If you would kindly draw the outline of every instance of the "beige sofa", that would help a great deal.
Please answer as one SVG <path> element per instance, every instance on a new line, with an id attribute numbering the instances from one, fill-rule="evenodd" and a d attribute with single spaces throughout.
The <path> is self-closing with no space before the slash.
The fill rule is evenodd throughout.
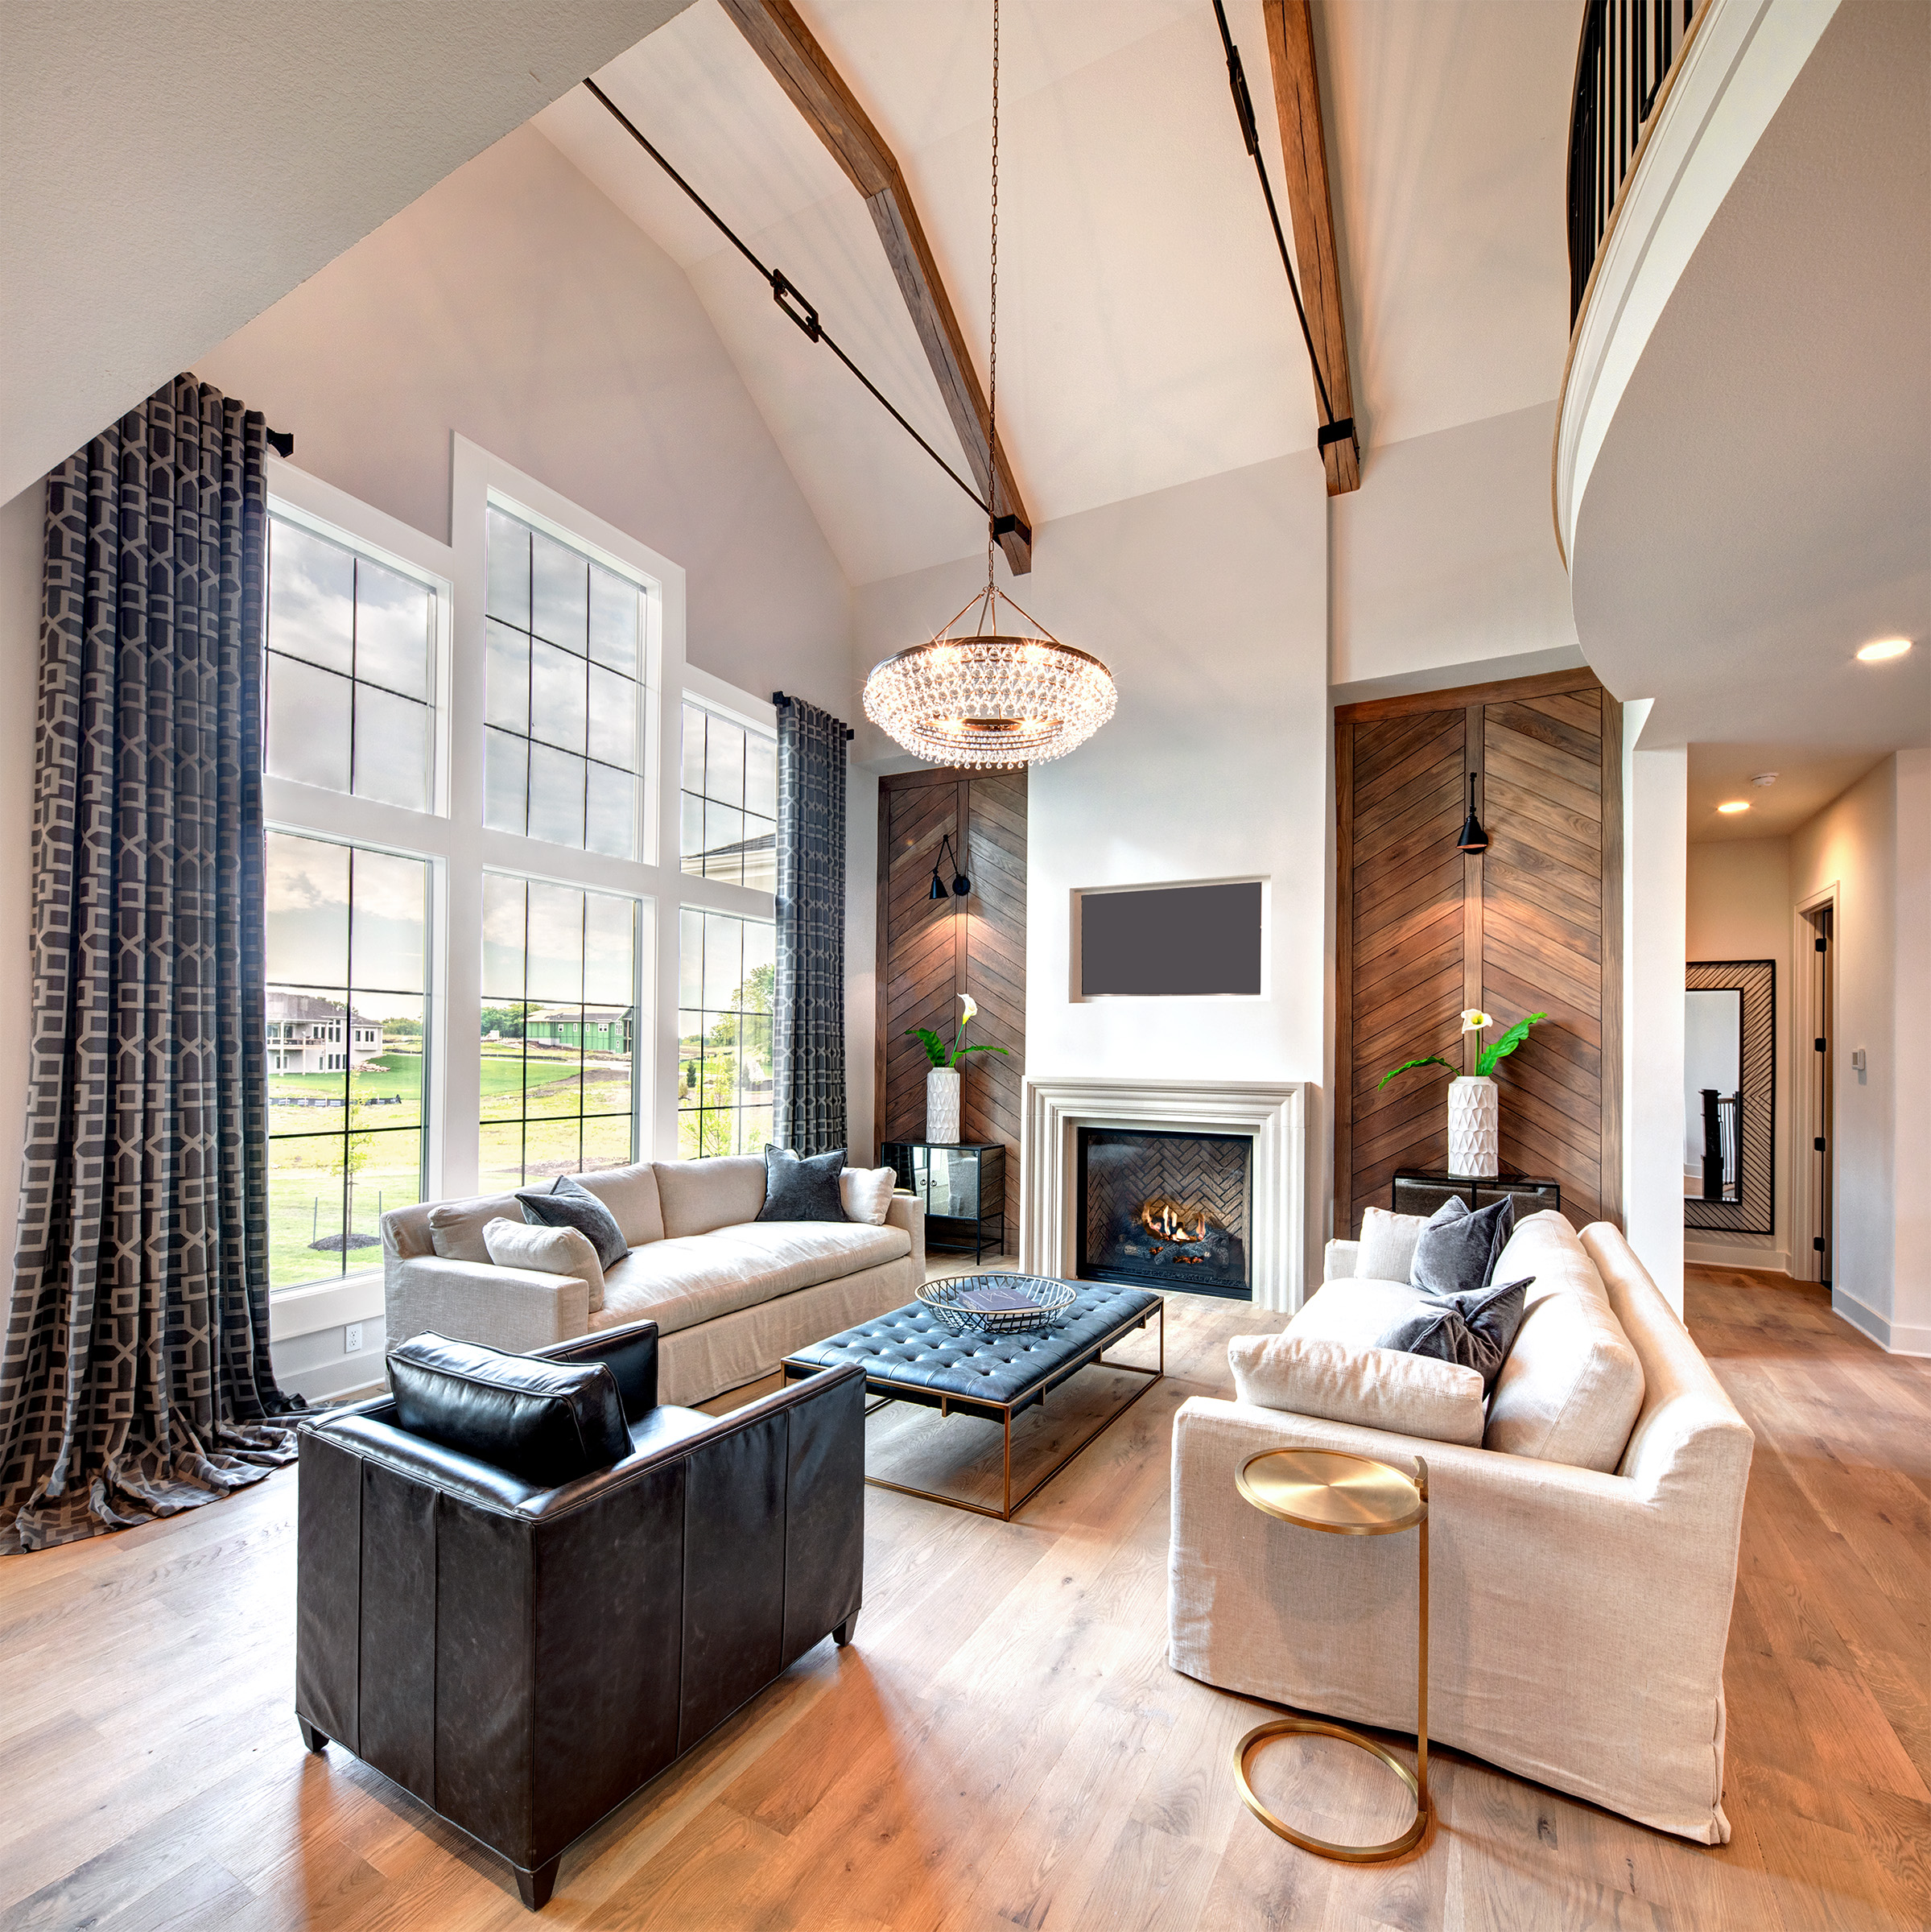
<path id="1" fill-rule="evenodd" d="M 576 1277 L 492 1265 L 482 1232 L 493 1218 L 523 1219 L 514 1194 L 398 1208 L 382 1216 L 386 1334 L 392 1343 L 427 1331 L 517 1352 L 643 1318 L 659 1323 L 659 1402 L 687 1406 L 773 1373 L 786 1353 L 911 1302 L 926 1278 L 923 1208 L 909 1193 L 892 1195 L 885 1224 L 760 1221 L 766 1170 L 761 1157 L 724 1158 L 643 1164 L 578 1177 L 611 1210 L 631 1250 L 604 1274 L 603 1307 L 592 1311 L 589 1285 Z"/>
<path id="2" fill-rule="evenodd" d="M 1174 1668 L 1230 1690 L 1360 1723 L 1413 1732 L 1417 1558 L 1413 1535 L 1362 1538 L 1310 1533 L 1263 1517 L 1236 1493 L 1236 1472 L 1252 1455 L 1277 1447 L 1347 1450 L 1408 1468 L 1424 1457 L 1431 1488 L 1430 1739 L 1699 1843 L 1725 1843 L 1723 1666 L 1752 1436 L 1682 1326 L 1614 1226 L 1599 1223 L 1576 1235 L 1559 1215 L 1526 1220 L 1499 1261 L 1494 1279 L 1541 1277 L 1488 1410 L 1483 1446 L 1466 1446 L 1239 1402 L 1192 1398 L 1178 1410 L 1173 1441 L 1169 1657 Z M 1615 1407 L 1574 1359 L 1586 1331 L 1596 1335 L 1595 1360 L 1623 1377 L 1626 1439 L 1586 1468 L 1527 1453 L 1579 1422 L 1582 1406 Z M 1330 1245 L 1327 1282 L 1284 1333 L 1334 1336 L 1350 1298 L 1372 1300 L 1375 1284 L 1351 1280 L 1355 1243 Z M 1627 1339 L 1641 1373 L 1619 1362 L 1606 1321 Z"/>

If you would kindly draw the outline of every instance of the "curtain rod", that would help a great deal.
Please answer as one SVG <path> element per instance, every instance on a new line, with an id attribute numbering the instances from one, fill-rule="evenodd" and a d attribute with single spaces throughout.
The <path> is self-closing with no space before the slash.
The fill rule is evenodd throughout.
<path id="1" fill-rule="evenodd" d="M 775 708 L 781 709 L 790 705 L 794 701 L 782 691 L 775 691 L 772 696 L 772 701 Z M 844 738 L 848 742 L 855 738 L 855 730 L 848 725 L 844 729 Z"/>

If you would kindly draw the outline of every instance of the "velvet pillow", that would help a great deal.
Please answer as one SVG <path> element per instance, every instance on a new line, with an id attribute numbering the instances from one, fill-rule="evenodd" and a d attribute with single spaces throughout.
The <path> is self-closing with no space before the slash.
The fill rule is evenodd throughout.
<path id="1" fill-rule="evenodd" d="M 1533 1277 L 1510 1283 L 1438 1297 L 1418 1290 L 1412 1308 L 1383 1330 L 1373 1346 L 1436 1359 L 1476 1370 L 1482 1377 L 1484 1396 L 1492 1392 L 1523 1318 L 1525 1291 Z"/>
<path id="2" fill-rule="evenodd" d="M 1491 1280 L 1495 1264 L 1513 1230 L 1515 1205 L 1513 1196 L 1508 1195 L 1472 1213 L 1459 1196 L 1452 1196 L 1432 1215 L 1417 1237 L 1409 1278 L 1413 1285 L 1433 1295 L 1453 1294 L 1486 1286 Z"/>
<path id="3" fill-rule="evenodd" d="M 629 1254 L 629 1244 L 617 1221 L 605 1204 L 570 1174 L 559 1175 L 550 1190 L 529 1189 L 518 1191 L 515 1197 L 521 1205 L 526 1222 L 539 1226 L 575 1228 L 589 1240 L 601 1268 L 608 1271 Z"/>
<path id="4" fill-rule="evenodd" d="M 847 1152 L 843 1147 L 825 1154 L 801 1158 L 791 1150 L 766 1146 L 766 1191 L 765 1202 L 757 1217 L 759 1221 L 844 1222 L 847 1218 L 842 1203 L 840 1180 Z"/>

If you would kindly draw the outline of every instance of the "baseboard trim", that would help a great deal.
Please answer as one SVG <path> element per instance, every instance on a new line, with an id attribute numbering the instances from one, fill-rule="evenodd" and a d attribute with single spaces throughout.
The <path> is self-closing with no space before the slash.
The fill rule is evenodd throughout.
<path id="1" fill-rule="evenodd" d="M 1699 1268 L 1733 1275 L 1741 1274 L 1768 1286 L 1786 1287 L 1794 1286 L 1818 1289 L 1818 1284 L 1798 1281 L 1785 1269 L 1770 1269 L 1711 1260 L 1704 1257 L 1685 1254 L 1685 1268 Z"/>
<path id="2" fill-rule="evenodd" d="M 1744 1247 L 1685 1239 L 1683 1253 L 1685 1263 L 1784 1275 L 1790 1274 L 1789 1251 L 1760 1247 Z"/>
<path id="3" fill-rule="evenodd" d="M 1917 1325 L 1896 1325 L 1840 1286 L 1833 1286 L 1831 1306 L 1834 1314 L 1889 1353 L 1917 1357 L 1931 1356 L 1931 1327 Z"/>

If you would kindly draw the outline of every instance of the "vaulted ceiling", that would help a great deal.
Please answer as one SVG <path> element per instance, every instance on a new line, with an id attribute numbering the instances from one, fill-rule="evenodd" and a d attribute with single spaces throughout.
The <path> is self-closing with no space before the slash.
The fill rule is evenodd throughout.
<path id="1" fill-rule="evenodd" d="M 1002 437 L 1035 523 L 1314 446 L 1318 415 L 1311 378 L 1250 163 L 1241 144 L 1210 0 L 1006 0 L 1002 10 L 1000 411 Z M 1566 333 L 1562 170 L 1576 23 L 1566 6 L 1475 0 L 1352 0 L 1316 9 L 1338 229 L 1367 464 L 1375 445 L 1550 400 L 1557 392 Z M 598 82 L 761 258 L 802 288 L 838 341 L 934 444 L 962 469 L 955 436 L 863 201 L 715 0 L 701 0 L 602 69 Z M 980 514 L 835 362 L 779 314 L 759 276 L 583 89 L 540 114 L 538 129 L 685 268 L 852 581 L 865 583 L 969 553 L 983 538 Z M 800 12 L 896 154 L 984 378 L 987 320 L 990 1 L 806 0 Z M 1229 0 L 1274 181 L 1282 181 L 1260 0 Z"/>

